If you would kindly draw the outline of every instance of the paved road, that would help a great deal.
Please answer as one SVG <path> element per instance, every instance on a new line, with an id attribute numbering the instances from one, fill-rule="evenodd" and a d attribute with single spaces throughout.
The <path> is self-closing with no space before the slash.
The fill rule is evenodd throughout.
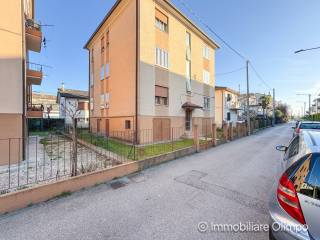
<path id="1" fill-rule="evenodd" d="M 273 184 L 276 165 L 282 155 L 274 150 L 275 145 L 288 143 L 292 132 L 289 125 L 282 125 L 259 133 L 201 153 L 170 162 L 144 171 L 140 173 L 120 180 L 127 185 L 116 189 L 109 184 L 104 184 L 97 187 L 79 192 L 65 198 L 34 206 L 15 213 L 0 217 L 0 239 L 49 240 L 99 239 L 134 240 L 162 239 L 167 240 L 178 239 L 268 239 L 268 234 L 264 232 L 254 233 L 224 233 L 210 232 L 200 233 L 197 227 L 199 222 L 204 221 L 215 224 L 224 223 L 237 224 L 241 222 L 268 223 L 267 212 L 267 203 L 269 196 L 270 188 Z"/>

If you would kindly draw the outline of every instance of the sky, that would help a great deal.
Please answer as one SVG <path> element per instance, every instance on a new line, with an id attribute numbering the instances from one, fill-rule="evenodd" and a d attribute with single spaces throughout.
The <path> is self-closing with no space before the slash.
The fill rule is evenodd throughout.
<path id="1" fill-rule="evenodd" d="M 220 45 L 220 49 L 216 53 L 216 85 L 231 87 L 244 93 L 246 89 L 246 73 L 244 69 L 228 74 L 224 74 L 244 67 L 246 62 L 233 52 L 200 22 L 181 2 L 185 2 L 202 20 L 231 46 L 238 51 L 250 61 L 259 74 L 263 81 L 257 77 L 253 69 L 249 70 L 250 92 L 272 93 L 272 88 L 276 88 L 276 98 L 290 105 L 295 113 L 299 113 L 304 102 L 308 102 L 308 96 L 298 96 L 297 93 L 310 93 L 314 97 L 320 93 L 320 49 L 294 55 L 295 50 L 320 46 L 320 1 L 316 0 L 303 1 L 299 0 L 179 0 L 171 0 L 175 5 Z M 66 88 L 88 90 L 88 52 L 82 48 L 116 0 L 50 0 L 36 0 L 36 19 L 44 25 L 43 32 L 48 44 L 40 53 L 30 53 L 30 61 L 46 65 L 44 72 L 45 76 L 40 87 L 35 85 L 34 91 L 55 93 L 63 81 Z"/>

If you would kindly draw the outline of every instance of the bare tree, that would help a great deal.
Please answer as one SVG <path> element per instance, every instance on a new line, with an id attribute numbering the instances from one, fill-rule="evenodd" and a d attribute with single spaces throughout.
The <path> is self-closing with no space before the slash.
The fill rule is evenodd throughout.
<path id="1" fill-rule="evenodd" d="M 71 129 L 72 143 L 71 170 L 71 176 L 76 176 L 77 174 L 78 163 L 77 154 L 77 119 L 80 113 L 80 111 L 78 107 L 78 102 L 76 101 L 65 100 L 61 105 L 65 112 L 65 115 L 69 116 L 71 118 L 72 122 Z"/>

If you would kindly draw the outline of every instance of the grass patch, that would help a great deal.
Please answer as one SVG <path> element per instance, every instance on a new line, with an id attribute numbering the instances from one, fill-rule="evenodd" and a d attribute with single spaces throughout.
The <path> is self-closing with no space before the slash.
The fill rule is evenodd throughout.
<path id="1" fill-rule="evenodd" d="M 172 142 L 153 144 L 151 145 L 134 147 L 133 145 L 128 144 L 112 139 L 106 139 L 103 137 L 97 136 L 93 134 L 86 130 L 87 131 L 83 131 L 79 134 L 79 138 L 85 141 L 94 145 L 105 149 L 109 151 L 125 157 L 132 160 L 140 160 L 151 157 L 167 153 L 181 149 L 193 146 L 193 139 L 182 139 Z"/>
<path id="2" fill-rule="evenodd" d="M 29 132 L 29 136 L 33 136 L 46 137 L 50 134 L 49 133 L 48 131 L 31 131 L 33 132 Z"/>

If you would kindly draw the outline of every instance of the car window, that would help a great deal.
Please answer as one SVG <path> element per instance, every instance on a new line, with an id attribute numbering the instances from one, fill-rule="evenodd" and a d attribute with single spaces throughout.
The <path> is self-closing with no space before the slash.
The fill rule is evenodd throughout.
<path id="1" fill-rule="evenodd" d="M 298 161 L 290 167 L 287 171 L 287 173 L 294 185 L 297 192 L 302 194 L 320 200 L 320 154 L 309 154 Z"/>
<path id="2" fill-rule="evenodd" d="M 300 129 L 320 129 L 320 123 L 303 123 L 300 125 Z"/>
<path id="3" fill-rule="evenodd" d="M 299 153 L 299 136 L 298 136 L 294 138 L 291 142 L 286 152 L 286 154 L 285 158 L 287 159 L 291 158 Z"/>

